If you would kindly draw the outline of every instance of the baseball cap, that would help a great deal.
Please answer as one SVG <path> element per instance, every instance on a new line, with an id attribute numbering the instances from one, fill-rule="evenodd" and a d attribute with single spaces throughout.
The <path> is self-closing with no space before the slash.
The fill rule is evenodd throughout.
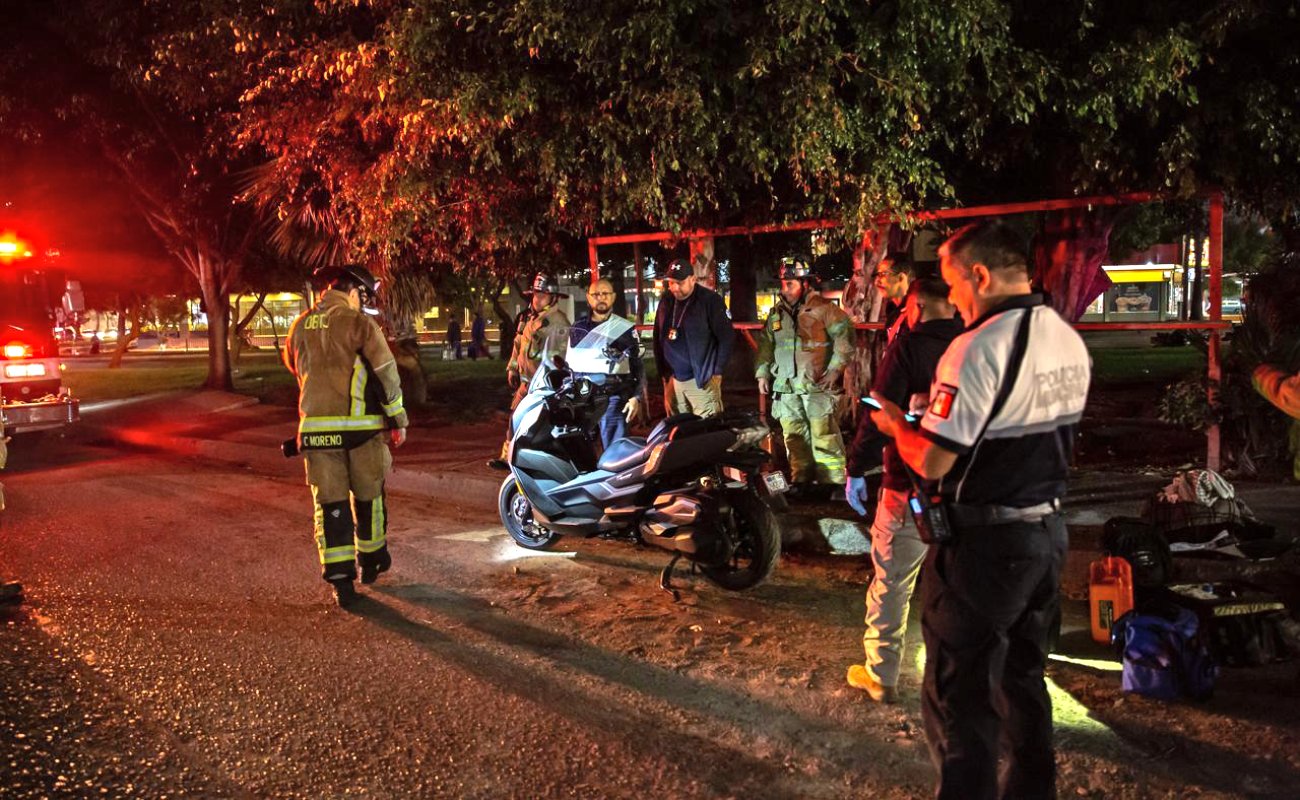
<path id="1" fill-rule="evenodd" d="M 666 278 L 680 281 L 695 275 L 694 271 L 689 264 L 680 259 L 676 259 L 669 264 L 666 274 Z"/>

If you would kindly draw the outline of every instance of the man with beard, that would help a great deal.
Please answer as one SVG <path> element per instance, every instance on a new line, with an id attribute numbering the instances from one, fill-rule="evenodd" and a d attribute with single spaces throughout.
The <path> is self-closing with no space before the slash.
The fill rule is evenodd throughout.
<path id="1" fill-rule="evenodd" d="M 616 376 L 631 376 L 630 385 L 617 394 L 604 397 L 597 408 L 602 446 L 608 448 L 610 443 L 626 435 L 627 423 L 637 416 L 640 410 L 640 398 L 645 386 L 645 374 L 635 327 L 628 321 L 611 313 L 615 295 L 611 282 L 605 279 L 598 279 L 591 284 L 587 294 L 590 313 L 577 319 L 569 330 L 569 344 L 571 356 L 579 357 L 576 349 L 587 340 L 612 349 L 607 360 L 602 359 L 602 371 L 579 372 L 596 384 L 602 384 Z M 588 339 L 594 331 L 596 336 Z"/>

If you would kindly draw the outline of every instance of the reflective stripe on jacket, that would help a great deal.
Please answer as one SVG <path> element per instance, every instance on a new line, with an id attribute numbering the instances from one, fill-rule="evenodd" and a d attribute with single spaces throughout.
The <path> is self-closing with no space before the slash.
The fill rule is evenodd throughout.
<path id="1" fill-rule="evenodd" d="M 354 447 L 390 426 L 386 418 L 391 418 L 394 427 L 407 427 L 408 420 L 403 406 L 399 375 L 393 356 L 378 325 L 363 313 L 349 306 L 347 295 L 337 290 L 326 291 L 314 307 L 297 318 L 290 329 L 283 355 L 286 366 L 297 378 L 300 389 L 300 411 L 299 441 L 302 449 L 332 449 Z"/>
<path id="2" fill-rule="evenodd" d="M 816 390 L 818 382 L 829 372 L 842 371 L 851 355 L 853 326 L 849 317 L 840 309 L 817 293 L 809 293 L 793 310 L 783 299 L 770 311 L 758 343 L 756 378 L 772 380 L 772 391 L 803 393 Z"/>

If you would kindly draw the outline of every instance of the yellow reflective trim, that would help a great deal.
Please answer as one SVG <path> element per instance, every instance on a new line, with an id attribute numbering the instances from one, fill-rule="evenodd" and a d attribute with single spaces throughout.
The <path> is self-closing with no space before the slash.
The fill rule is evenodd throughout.
<path id="1" fill-rule="evenodd" d="M 380 430 L 386 427 L 385 419 L 378 415 L 367 415 L 363 416 L 329 416 L 307 417 L 303 418 L 300 424 L 299 430 L 304 433 L 315 432 L 330 432 L 344 430 Z"/>
<path id="2" fill-rule="evenodd" d="M 395 416 L 404 411 L 403 402 L 403 396 L 399 393 L 393 401 L 382 405 L 383 410 L 387 416 Z"/>
<path id="3" fill-rule="evenodd" d="M 324 548 L 320 550 L 320 558 L 322 564 L 338 563 L 352 560 L 355 558 L 356 550 L 355 546 L 350 545 L 328 548 Z"/>
<path id="4" fill-rule="evenodd" d="M 350 394 L 351 398 L 350 415 L 354 417 L 365 416 L 365 390 L 368 378 L 368 373 L 360 357 L 358 355 L 354 360 Z"/>

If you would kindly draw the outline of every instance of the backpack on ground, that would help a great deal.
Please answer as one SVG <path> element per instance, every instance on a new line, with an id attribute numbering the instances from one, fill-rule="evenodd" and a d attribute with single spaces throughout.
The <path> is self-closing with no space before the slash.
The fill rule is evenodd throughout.
<path id="1" fill-rule="evenodd" d="M 1199 623 L 1196 615 L 1187 609 L 1172 606 L 1160 609 L 1161 613 L 1130 611 L 1117 620 L 1112 629 L 1112 642 L 1122 653 L 1122 690 L 1155 699 L 1170 700 L 1185 697 L 1205 699 L 1211 696 L 1219 671 L 1199 633 Z"/>
<path id="2" fill-rule="evenodd" d="M 1110 555 L 1124 558 L 1130 565 L 1134 586 L 1145 589 L 1162 587 L 1169 583 L 1173 575 L 1173 566 L 1169 544 L 1155 527 L 1143 519 L 1131 517 L 1114 517 L 1104 524 L 1103 547 Z"/>

